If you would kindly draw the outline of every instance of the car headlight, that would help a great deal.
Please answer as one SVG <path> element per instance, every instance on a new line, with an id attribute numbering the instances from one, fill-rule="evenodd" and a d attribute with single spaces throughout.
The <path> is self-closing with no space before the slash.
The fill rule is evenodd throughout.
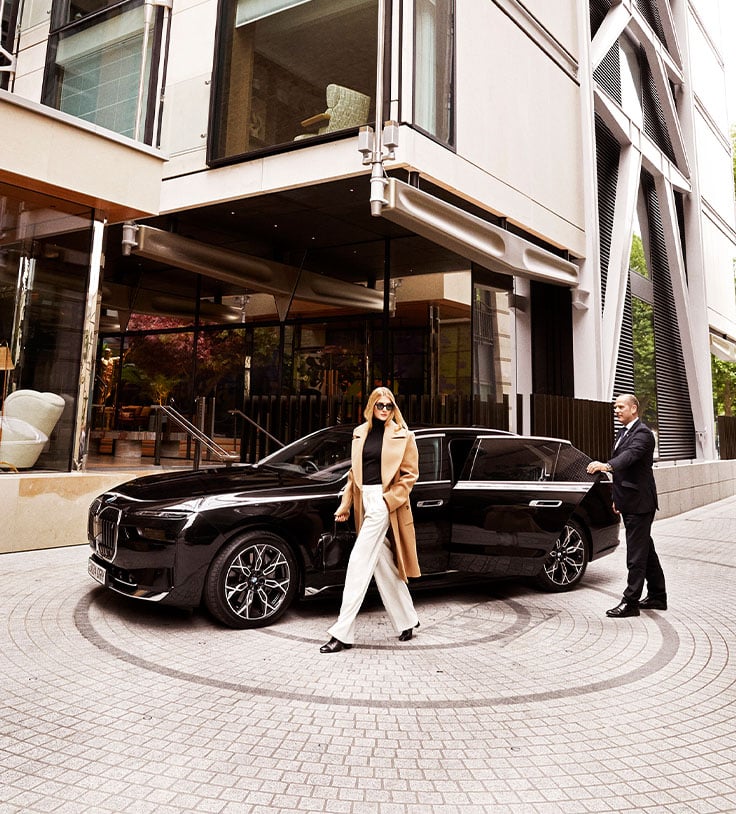
<path id="1" fill-rule="evenodd" d="M 144 540 L 162 542 L 174 542 L 181 532 L 196 515 L 192 512 L 181 509 L 142 509 L 128 515 L 127 522 L 135 526 L 137 538 Z"/>
<path id="2" fill-rule="evenodd" d="M 140 509 L 131 514 L 136 517 L 153 518 L 170 521 L 185 520 L 191 516 L 191 511 L 180 509 Z"/>

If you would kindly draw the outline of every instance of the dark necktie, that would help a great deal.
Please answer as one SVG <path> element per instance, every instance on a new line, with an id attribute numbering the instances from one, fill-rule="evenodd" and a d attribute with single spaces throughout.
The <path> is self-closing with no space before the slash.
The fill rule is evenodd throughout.
<path id="1" fill-rule="evenodd" d="M 628 427 L 623 427 L 618 433 L 614 447 L 614 450 L 617 449 L 620 444 L 623 440 L 626 434 Z"/>

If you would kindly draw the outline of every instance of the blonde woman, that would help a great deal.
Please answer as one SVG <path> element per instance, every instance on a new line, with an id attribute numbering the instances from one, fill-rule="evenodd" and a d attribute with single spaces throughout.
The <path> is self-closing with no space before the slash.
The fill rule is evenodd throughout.
<path id="1" fill-rule="evenodd" d="M 411 490 L 418 476 L 418 453 L 414 434 L 409 430 L 389 389 L 381 386 L 370 394 L 364 413 L 366 421 L 355 429 L 352 442 L 351 463 L 347 484 L 335 516 L 338 523 L 347 520 L 352 505 L 358 534 L 348 564 L 339 618 L 329 630 L 332 639 L 320 648 L 321 653 L 334 653 L 353 647 L 356 618 L 373 576 L 388 615 L 402 642 L 411 639 L 413 630 L 420 625 L 407 584 L 407 578 L 420 576 L 413 520 L 409 500 Z"/>

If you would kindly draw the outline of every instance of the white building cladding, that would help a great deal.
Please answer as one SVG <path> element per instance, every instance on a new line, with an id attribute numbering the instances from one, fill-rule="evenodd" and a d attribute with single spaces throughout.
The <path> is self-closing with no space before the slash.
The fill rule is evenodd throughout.
<path id="1" fill-rule="evenodd" d="M 107 3 L 102 0 L 33 0 L 22 5 L 18 39 L 6 38 L 8 88 L 14 93 L 155 147 L 167 157 L 161 181 L 160 216 L 147 224 L 244 255 L 251 270 L 214 268 L 227 255 L 217 254 L 200 303 L 225 316 L 238 295 L 248 297 L 249 315 L 283 322 L 290 313 L 302 319 L 326 303 L 316 295 L 268 297 L 270 275 L 303 272 L 336 277 L 344 284 L 392 285 L 399 320 L 411 333 L 418 304 L 428 309 L 427 364 L 415 385 L 441 397 L 448 390 L 497 399 L 509 412 L 509 427 L 528 426 L 528 416 L 517 412 L 517 394 L 546 393 L 605 401 L 621 390 L 643 391 L 658 432 L 660 458 L 714 458 L 709 339 L 722 355 L 734 349 L 736 322 L 732 261 L 736 251 L 731 163 L 722 55 L 725 43 L 716 0 L 672 2 L 661 0 L 404 0 L 231 0 Z M 358 153 L 357 126 L 375 123 L 376 97 L 386 99 L 377 119 L 397 121 L 398 147 L 381 165 L 394 180 L 380 217 L 369 219 L 368 169 Z M 122 234 L 110 226 L 105 275 L 123 291 L 142 290 L 163 261 L 176 269 L 177 255 L 139 257 L 141 277 L 134 287 L 125 273 L 131 261 L 111 246 Z M 443 372 L 443 359 L 431 358 L 433 345 L 450 357 L 463 343 L 457 324 L 484 310 L 491 318 L 488 336 L 474 322 L 472 373 Z M 385 81 L 376 88 L 376 56 L 385 35 Z M 265 234 L 270 216 L 290 235 L 279 243 Z M 632 240 L 644 259 L 632 271 Z M 389 297 L 377 296 L 389 328 Z M 120 297 L 108 301 L 109 311 L 123 311 Z M 8 32 L 14 18 L 4 0 Z M 387 22 L 376 35 L 380 11 Z"/>

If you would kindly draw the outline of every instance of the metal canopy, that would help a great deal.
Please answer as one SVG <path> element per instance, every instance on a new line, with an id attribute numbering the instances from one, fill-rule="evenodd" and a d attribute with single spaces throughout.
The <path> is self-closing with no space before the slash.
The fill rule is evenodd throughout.
<path id="1" fill-rule="evenodd" d="M 525 239 L 477 217 L 395 178 L 389 178 L 386 187 L 386 201 L 381 212 L 383 217 L 487 268 L 545 282 L 574 287 L 578 286 L 578 268 L 575 264 L 533 244 Z"/>
<path id="2" fill-rule="evenodd" d="M 247 289 L 273 294 L 281 320 L 285 319 L 293 299 L 382 313 L 384 306 L 384 292 L 284 264 L 210 245 L 149 226 L 131 224 L 124 232 L 124 244 L 132 253 Z"/>

